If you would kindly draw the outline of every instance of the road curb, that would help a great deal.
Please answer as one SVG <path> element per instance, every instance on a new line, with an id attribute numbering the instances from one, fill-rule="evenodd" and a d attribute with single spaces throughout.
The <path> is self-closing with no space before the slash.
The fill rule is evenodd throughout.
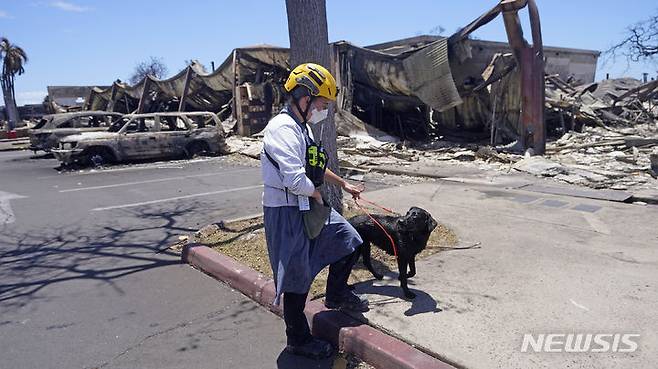
<path id="1" fill-rule="evenodd" d="M 181 260 L 201 270 L 212 277 L 225 283 L 249 297 L 278 315 L 281 315 L 280 308 L 272 304 L 275 294 L 274 282 L 252 269 L 239 263 L 235 260 L 208 247 L 200 244 L 191 243 L 185 246 L 182 253 Z"/>
<path id="2" fill-rule="evenodd" d="M 414 171 L 408 170 L 389 167 L 385 167 L 369 166 L 368 169 L 374 172 L 393 175 L 404 175 L 412 177 L 430 178 L 439 179 L 443 179 L 451 177 L 450 175 L 446 175 L 433 173 L 424 171 Z"/>
<path id="3" fill-rule="evenodd" d="M 654 205 L 658 205 L 658 196 L 649 196 L 638 194 L 637 195 L 633 195 L 630 200 L 634 202 L 644 202 L 648 204 Z"/>
<path id="4" fill-rule="evenodd" d="M 305 313 L 311 325 L 314 335 L 330 341 L 341 350 L 355 355 L 366 362 L 378 368 L 395 369 L 456 369 L 451 365 L 443 362 L 421 351 L 398 339 L 388 335 L 341 312 L 333 310 L 327 310 L 320 301 L 308 302 Z M 280 316 L 282 312 L 280 308 L 272 305 L 275 293 L 274 284 L 272 280 L 231 258 L 203 245 L 192 243 L 184 247 L 181 258 L 185 262 L 201 270 L 214 278 L 224 282 Z"/>

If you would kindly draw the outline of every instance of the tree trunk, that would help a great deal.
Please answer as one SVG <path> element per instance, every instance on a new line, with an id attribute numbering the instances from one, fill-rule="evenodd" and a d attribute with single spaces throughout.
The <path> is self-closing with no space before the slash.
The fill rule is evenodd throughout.
<path id="1" fill-rule="evenodd" d="M 2 89 L 4 98 L 5 106 L 5 110 L 7 118 L 8 123 L 7 127 L 7 131 L 14 130 L 18 122 L 19 117 L 17 109 L 15 100 L 13 97 L 12 86 L 11 81 L 8 81 L 8 78 L 2 77 Z"/>
<path id="2" fill-rule="evenodd" d="M 12 129 L 14 129 L 18 127 L 22 122 L 18 111 L 14 85 L 14 77 L 10 75 L 10 83 L 9 88 L 11 92 L 12 99 L 11 100 L 11 109 L 13 109 L 13 113 L 12 114 L 13 118 L 13 122 Z"/>
<path id="3" fill-rule="evenodd" d="M 291 68 L 306 62 L 313 62 L 323 66 L 333 73 L 329 49 L 326 9 L 326 0 L 286 0 L 286 6 L 288 22 L 290 45 L 290 62 Z M 334 173 L 339 174 L 336 143 L 336 129 L 334 121 L 334 110 L 332 106 L 328 117 L 322 124 L 322 129 L 313 126 L 313 132 L 316 138 L 321 136 L 321 141 L 329 157 L 328 166 Z M 342 190 L 337 186 L 325 184 L 321 190 L 333 208 L 342 213 Z"/>

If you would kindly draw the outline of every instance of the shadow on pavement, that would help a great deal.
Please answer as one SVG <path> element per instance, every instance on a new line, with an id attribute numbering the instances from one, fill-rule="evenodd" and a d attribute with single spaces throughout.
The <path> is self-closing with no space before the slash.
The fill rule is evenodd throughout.
<path id="1" fill-rule="evenodd" d="M 193 202 L 180 205 L 173 209 L 164 210 L 157 207 L 144 207 L 133 209 L 124 209 L 116 213 L 115 221 L 101 225 L 85 223 L 61 228 L 34 229 L 27 232 L 13 232 L 7 226 L 0 226 L 0 309 L 16 308 L 26 306 L 31 301 L 48 299 L 47 295 L 38 293 L 50 286 L 64 282 L 79 280 L 89 280 L 110 284 L 120 295 L 124 292 L 116 285 L 115 280 L 136 273 L 152 269 L 181 263 L 179 256 L 168 249 L 178 235 L 191 233 L 197 230 L 178 225 L 191 213 L 201 211 L 203 204 Z"/>
<path id="2" fill-rule="evenodd" d="M 7 160 L 10 162 L 19 162 L 33 160 L 35 160 L 56 159 L 52 153 L 41 153 L 39 154 L 31 154 L 28 156 L 24 156 Z M 25 150 L 26 152 L 27 154 L 27 150 Z"/>
<path id="3" fill-rule="evenodd" d="M 371 294 L 390 297 L 392 298 L 377 302 L 371 302 L 371 306 L 381 305 L 391 303 L 402 298 L 404 301 L 409 301 L 413 304 L 409 309 L 404 312 L 404 316 L 412 316 L 425 313 L 437 313 L 443 311 L 443 309 L 439 308 L 437 302 L 432 296 L 421 290 L 411 288 L 409 289 L 417 295 L 413 300 L 409 300 L 403 299 L 403 295 L 401 288 L 397 285 L 393 286 L 378 286 L 374 285 L 375 280 L 370 280 L 356 284 L 355 285 L 355 289 L 357 293 L 364 294 Z"/>

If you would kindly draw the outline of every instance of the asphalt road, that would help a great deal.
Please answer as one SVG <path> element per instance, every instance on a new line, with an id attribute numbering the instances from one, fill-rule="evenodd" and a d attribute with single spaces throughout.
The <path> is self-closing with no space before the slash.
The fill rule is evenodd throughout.
<path id="1" fill-rule="evenodd" d="M 205 224 L 260 212 L 260 169 L 233 165 L 226 158 L 209 158 L 193 161 L 150 163 L 109 168 L 58 173 L 54 159 L 32 157 L 28 152 L 0 152 L 0 368 L 292 368 L 331 367 L 331 363 L 301 361 L 282 353 L 285 341 L 282 321 L 237 292 L 180 262 L 178 256 L 166 250 L 180 235 L 192 232 Z"/>

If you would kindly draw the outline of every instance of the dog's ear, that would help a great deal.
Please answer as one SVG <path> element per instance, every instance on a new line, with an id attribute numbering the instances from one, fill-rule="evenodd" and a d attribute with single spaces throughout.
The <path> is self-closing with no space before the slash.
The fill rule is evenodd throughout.
<path id="1" fill-rule="evenodd" d="M 430 216 L 427 221 L 427 230 L 430 234 L 438 225 L 437 221 Z"/>
<path id="2" fill-rule="evenodd" d="M 400 217 L 397 221 L 397 225 L 399 228 L 404 230 L 405 229 L 408 227 L 408 217 L 404 216 L 405 217 Z"/>

